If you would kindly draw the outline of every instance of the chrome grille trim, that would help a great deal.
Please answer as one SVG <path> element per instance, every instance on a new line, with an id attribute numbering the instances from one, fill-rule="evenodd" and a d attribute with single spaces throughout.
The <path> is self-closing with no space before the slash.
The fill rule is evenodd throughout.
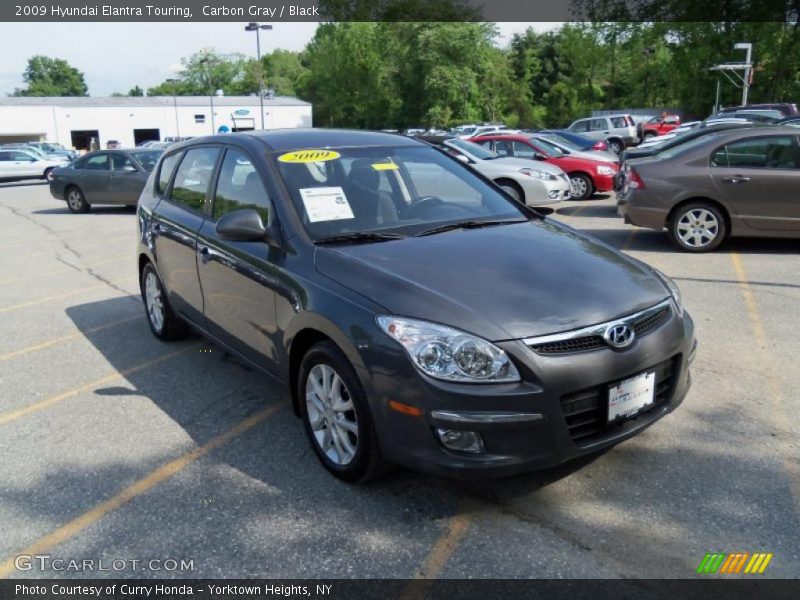
<path id="1" fill-rule="evenodd" d="M 591 351 L 601 348 L 609 348 L 603 338 L 603 334 L 610 325 L 625 324 L 636 331 L 637 336 L 646 335 L 660 326 L 673 312 L 671 299 L 667 299 L 651 307 L 625 317 L 575 330 L 554 334 L 525 338 L 521 340 L 535 352 L 545 355 L 564 354 L 585 351 Z M 560 351 L 552 349 L 556 344 L 563 344 L 566 349 Z M 642 323 L 647 323 L 643 331 L 638 331 Z M 575 349 L 576 343 L 586 347 L 582 349 Z M 659 316 L 663 312 L 665 316 Z M 654 321 L 649 324 L 648 320 Z"/>

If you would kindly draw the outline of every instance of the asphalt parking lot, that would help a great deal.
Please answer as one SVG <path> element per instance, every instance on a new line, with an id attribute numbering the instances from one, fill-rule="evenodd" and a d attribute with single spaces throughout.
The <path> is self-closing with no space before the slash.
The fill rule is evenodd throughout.
<path id="1" fill-rule="evenodd" d="M 796 577 L 800 570 L 800 454 L 798 444 L 800 362 L 797 357 L 800 334 L 800 241 L 734 240 L 713 254 L 689 255 L 674 251 L 665 235 L 624 225 L 615 213 L 613 196 L 556 205 L 553 216 L 663 270 L 681 286 L 685 305 L 695 319 L 700 348 L 693 369 L 693 387 L 681 408 L 638 436 L 596 457 L 547 472 L 488 482 L 455 482 L 398 469 L 373 484 L 352 487 L 334 479 L 318 463 L 280 388 L 198 337 L 166 346 L 149 332 L 138 294 L 135 263 L 135 213 L 125 208 L 95 208 L 86 215 L 73 215 L 41 184 L 0 186 L 0 550 L 0 576 L 279 577 L 489 577 L 496 578 L 561 577 L 691 578 L 706 552 L 774 552 L 765 577 Z M 70 560 L 192 560 L 193 570 L 73 571 L 15 570 L 13 556 L 43 554 Z"/>

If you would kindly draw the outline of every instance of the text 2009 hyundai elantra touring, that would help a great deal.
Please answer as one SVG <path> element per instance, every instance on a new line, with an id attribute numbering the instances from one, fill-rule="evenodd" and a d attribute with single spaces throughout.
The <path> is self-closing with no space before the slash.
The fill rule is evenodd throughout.
<path id="1" fill-rule="evenodd" d="M 316 454 L 327 469 L 345 480 L 367 480 L 391 462 L 458 477 L 504 475 L 546 467 L 621 442 L 675 409 L 690 387 L 689 367 L 695 348 L 693 324 L 672 281 L 649 267 L 513 201 L 491 182 L 433 147 L 406 137 L 354 131 L 286 130 L 195 139 L 168 149 L 147 184 L 138 205 L 141 289 L 151 330 L 162 340 L 177 338 L 188 323 L 287 385 Z"/>

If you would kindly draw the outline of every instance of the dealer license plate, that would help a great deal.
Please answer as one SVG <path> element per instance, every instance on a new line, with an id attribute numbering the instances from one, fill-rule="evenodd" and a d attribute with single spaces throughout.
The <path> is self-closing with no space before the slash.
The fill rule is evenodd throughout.
<path id="1" fill-rule="evenodd" d="M 608 417 L 608 423 L 633 416 L 654 402 L 655 380 L 655 372 L 648 372 L 630 378 L 609 386 Z"/>

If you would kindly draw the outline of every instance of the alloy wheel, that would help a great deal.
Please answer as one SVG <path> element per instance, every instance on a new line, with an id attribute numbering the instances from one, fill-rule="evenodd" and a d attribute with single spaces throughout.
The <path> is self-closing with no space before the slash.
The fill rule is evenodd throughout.
<path id="1" fill-rule="evenodd" d="M 680 218 L 676 226 L 678 236 L 685 245 L 691 248 L 702 248 L 712 243 L 717 237 L 719 233 L 719 223 L 716 216 L 708 210 L 703 208 L 694 208 L 684 213 Z"/>
<path id="2" fill-rule="evenodd" d="M 358 446 L 358 422 L 351 395 L 343 379 L 330 365 L 321 363 L 314 366 L 308 374 L 305 388 L 308 419 L 315 440 L 318 446 L 331 462 L 340 466 L 348 465 L 354 459 Z"/>
<path id="3" fill-rule="evenodd" d="M 586 195 L 587 191 L 587 184 L 585 180 L 581 177 L 575 177 L 570 179 L 571 195 L 576 198 L 582 198 Z"/>
<path id="4" fill-rule="evenodd" d="M 145 299 L 147 314 L 154 329 L 159 332 L 164 328 L 164 307 L 162 293 L 162 289 L 156 275 L 153 271 L 148 271 L 145 277 Z"/>
<path id="5" fill-rule="evenodd" d="M 69 192 L 67 196 L 67 200 L 69 207 L 75 211 L 79 211 L 82 206 L 82 202 L 81 193 L 74 189 Z"/>

